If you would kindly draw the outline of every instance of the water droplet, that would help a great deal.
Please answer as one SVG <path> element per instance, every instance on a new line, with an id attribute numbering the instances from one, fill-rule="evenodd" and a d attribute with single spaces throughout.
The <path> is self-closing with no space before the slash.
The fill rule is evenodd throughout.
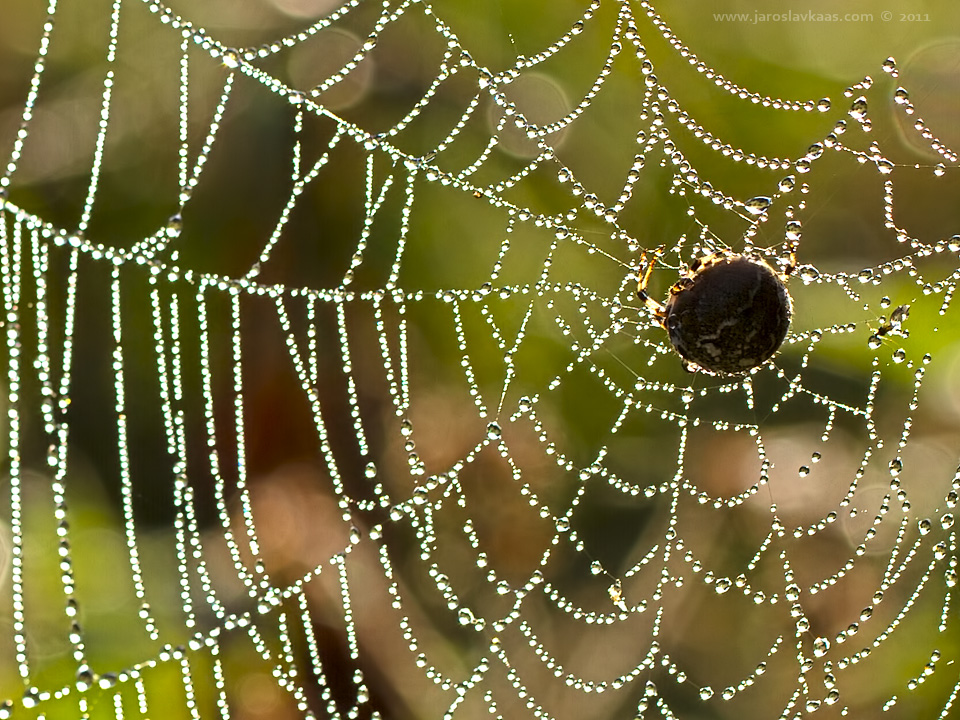
<path id="1" fill-rule="evenodd" d="M 753 215 L 759 215 L 766 211 L 772 203 L 771 198 L 764 196 L 757 196 L 745 202 L 744 207 L 747 212 Z"/>
<path id="2" fill-rule="evenodd" d="M 40 702 L 40 693 L 38 689 L 32 687 L 26 689 L 23 696 L 22 701 L 23 706 L 29 709 L 35 708 Z"/>
<path id="3" fill-rule="evenodd" d="M 902 87 L 898 87 L 894 93 L 894 99 L 895 103 L 903 105 L 909 103 L 909 95 L 906 89 Z"/>
<path id="4" fill-rule="evenodd" d="M 891 174 L 895 166 L 893 162 L 883 159 L 876 162 L 878 171 L 882 174 Z"/>
<path id="5" fill-rule="evenodd" d="M 240 57 L 238 52 L 233 49 L 227 49 L 223 51 L 222 60 L 224 66 L 231 68 L 237 68 L 240 64 Z"/>
<path id="6" fill-rule="evenodd" d="M 880 347 L 882 343 L 882 339 L 876 334 L 872 334 L 868 339 L 868 347 L 871 349 L 876 349 Z"/>
<path id="7" fill-rule="evenodd" d="M 796 241 L 800 239 L 801 235 L 802 226 L 800 222 L 795 220 L 791 220 L 786 223 L 785 228 L 785 236 L 787 240 Z"/>
<path id="8" fill-rule="evenodd" d="M 945 530 L 952 528 L 954 524 L 954 514 L 946 513 L 941 518 L 941 527 Z"/>
<path id="9" fill-rule="evenodd" d="M 402 435 L 406 436 L 410 436 L 412 433 L 412 422 L 408 419 L 404 419 L 401 423 L 400 430 Z"/>
<path id="10" fill-rule="evenodd" d="M 713 697 L 714 693 L 713 688 L 706 686 L 700 689 L 699 694 L 701 700 L 706 701 Z"/>
<path id="11" fill-rule="evenodd" d="M 718 594 L 725 594 L 731 588 L 732 584 L 729 578 L 724 577 L 716 580 L 715 587 L 715 592 Z"/>
<path id="12" fill-rule="evenodd" d="M 164 234 L 169 238 L 175 238 L 181 234 L 183 227 L 183 222 L 182 217 L 178 212 L 169 218 L 164 228 Z"/>
<path id="13" fill-rule="evenodd" d="M 831 106 L 831 101 L 827 98 L 821 98 L 817 103 L 817 110 L 820 112 L 828 112 Z"/>
<path id="14" fill-rule="evenodd" d="M 68 617 L 73 618 L 78 614 L 78 604 L 75 598 L 69 598 L 66 603 L 65 612 Z"/>
<path id="15" fill-rule="evenodd" d="M 367 463 L 365 467 L 364 474 L 366 478 L 371 479 L 375 477 L 377 473 L 377 468 L 375 463 L 371 461 Z"/>
<path id="16" fill-rule="evenodd" d="M 805 265 L 800 268 L 800 279 L 803 280 L 803 284 L 807 285 L 820 279 L 820 271 L 811 265 Z"/>
<path id="17" fill-rule="evenodd" d="M 902 348 L 898 348 L 893 352 L 892 357 L 894 363 L 901 363 L 905 360 L 906 356 L 905 352 Z"/>
<path id="18" fill-rule="evenodd" d="M 829 651 L 830 645 L 829 640 L 823 637 L 819 637 L 814 640 L 813 646 L 814 654 L 818 658 L 823 656 Z"/>
<path id="19" fill-rule="evenodd" d="M 79 692 L 85 692 L 92 687 L 95 681 L 94 673 L 87 664 L 82 664 L 78 669 L 76 676 L 76 687 Z"/>
<path id="20" fill-rule="evenodd" d="M 487 439 L 494 441 L 501 439 L 502 431 L 500 425 L 496 422 L 490 422 L 487 427 Z"/>
<path id="21" fill-rule="evenodd" d="M 863 96 L 859 96 L 851 105 L 849 112 L 850 116 L 859 121 L 861 121 L 865 118 L 868 107 L 866 98 Z"/>
<path id="22" fill-rule="evenodd" d="M 810 472 L 810 468 L 807 466 L 801 466 L 798 471 L 798 473 L 800 477 L 804 477 L 808 476 Z"/>
<path id="23" fill-rule="evenodd" d="M 788 175 L 779 182 L 778 186 L 778 190 L 782 193 L 790 192 L 794 189 L 795 185 L 795 176 L 791 175 Z"/>
<path id="24" fill-rule="evenodd" d="M 590 570 L 593 575 L 599 575 L 603 573 L 603 568 L 602 564 L 598 561 L 593 561 L 590 566 Z"/>
<path id="25" fill-rule="evenodd" d="M 571 525 L 569 519 L 565 517 L 561 517 L 556 519 L 556 527 L 559 532 L 569 532 Z"/>
<path id="26" fill-rule="evenodd" d="M 882 64 L 882 69 L 886 72 L 891 74 L 896 75 L 897 68 L 895 59 L 892 57 L 888 57 Z"/>
<path id="27" fill-rule="evenodd" d="M 13 702 L 9 699 L 3 701 L 0 705 L 0 720 L 8 720 L 12 717 L 13 707 Z"/>

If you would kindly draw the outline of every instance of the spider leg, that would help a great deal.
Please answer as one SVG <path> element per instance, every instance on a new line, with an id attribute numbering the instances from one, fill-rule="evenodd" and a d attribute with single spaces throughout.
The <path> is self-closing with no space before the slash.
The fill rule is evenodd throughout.
<path id="1" fill-rule="evenodd" d="M 796 241 L 792 243 L 790 252 L 787 258 L 787 262 L 780 275 L 785 278 L 791 276 L 798 266 L 796 253 L 797 253 L 798 244 Z"/>
<path id="2" fill-rule="evenodd" d="M 638 281 L 638 285 L 637 296 L 658 319 L 662 319 L 665 313 L 665 310 L 663 305 L 650 297 L 646 289 L 650 277 L 656 260 L 656 254 L 647 264 L 647 256 L 645 252 L 641 258 L 641 266 L 645 266 Z"/>

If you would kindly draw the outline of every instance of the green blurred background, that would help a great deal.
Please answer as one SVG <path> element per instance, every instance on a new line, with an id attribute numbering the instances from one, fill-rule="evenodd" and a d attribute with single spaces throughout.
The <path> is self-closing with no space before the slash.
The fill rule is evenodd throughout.
<path id="1" fill-rule="evenodd" d="M 902 84 L 924 120 L 948 147 L 960 148 L 960 5 L 914 0 L 892 7 L 846 4 L 841 13 L 872 13 L 873 20 L 835 22 L 759 20 L 765 13 L 838 13 L 826 1 L 787 8 L 770 2 L 675 3 L 656 8 L 673 31 L 706 65 L 747 89 L 776 99 L 832 99 L 828 113 L 774 110 L 723 92 L 681 57 L 634 4 L 640 34 L 658 78 L 688 114 L 723 142 L 759 155 L 795 159 L 846 115 L 845 88 L 871 75 L 871 135 L 850 130 L 844 140 L 864 152 L 874 140 L 894 163 L 896 220 L 914 236 L 930 244 L 960 229 L 956 170 L 935 178 L 936 157 L 895 110 L 892 90 Z M 188 645 L 176 562 L 175 507 L 157 392 L 148 273 L 124 269 L 125 354 L 139 549 L 160 643 L 144 634 L 130 575 L 121 509 L 110 361 L 109 266 L 84 258 L 78 302 L 67 492 L 73 563 L 88 659 L 108 685 L 85 693 L 92 717 L 114 716 L 110 676 L 161 655 L 161 645 Z M 180 37 L 141 2 L 124 3 L 102 175 L 87 238 L 127 249 L 182 213 L 183 233 L 174 241 L 181 267 L 237 278 L 255 262 L 290 191 L 294 106 L 239 74 L 209 161 L 188 203 L 179 201 Z M 834 285 L 792 283 L 798 333 L 855 322 L 855 333 L 827 335 L 802 374 L 806 387 L 852 405 L 862 403 L 876 357 L 883 361 L 876 423 L 891 452 L 907 414 L 915 419 L 908 466 L 918 482 L 931 478 L 915 511 L 938 511 L 950 486 L 958 449 L 960 366 L 951 316 L 937 316 L 941 296 L 925 297 L 907 272 L 895 272 L 854 302 Z M 316 434 L 268 298 L 244 302 L 247 467 L 265 562 L 276 585 L 293 582 L 337 552 L 348 536 L 318 452 Z M 101 105 L 111 4 L 61 1 L 40 92 L 8 200 L 68 233 L 76 229 L 87 191 Z M 580 207 L 549 162 L 514 188 L 482 197 L 420 178 L 398 285 L 407 291 L 475 291 L 488 279 L 509 222 L 491 196 L 550 215 Z M 664 631 L 674 660 L 702 677 L 664 691 L 684 718 L 772 716 L 785 704 L 792 647 L 780 651 L 763 697 L 699 704 L 694 689 L 729 664 L 739 678 L 783 624 L 781 608 L 747 611 L 728 596 L 707 600 L 692 590 Z M 440 565 L 462 568 L 455 585 L 491 618 L 505 611 L 455 532 L 470 518 L 499 576 L 513 582 L 528 577 L 553 532 L 517 492 L 509 467 L 491 451 L 462 472 L 468 510 L 449 509 L 438 522 Z M 258 281 L 317 289 L 338 286 L 363 227 L 365 150 L 346 139 L 298 206 Z M 850 276 L 906 254 L 882 223 L 882 176 L 848 156 L 828 154 L 809 175 L 798 262 Z M 24 409 L 25 598 L 34 685 L 51 691 L 75 685 L 43 436 L 37 408 Z M 466 389 L 447 304 L 428 301 L 409 306 L 411 415 L 426 473 L 443 473 L 472 447 L 485 425 Z M 639 487 L 668 482 L 677 468 L 677 426 L 637 417 L 611 441 L 616 404 L 581 367 L 537 407 L 563 451 L 580 468 L 609 442 L 611 469 Z M 436 74 L 447 42 L 417 7 L 382 33 L 368 57 L 318 102 L 368 133 L 387 133 L 422 96 Z M 613 202 L 634 159 L 644 74 L 626 47 L 602 90 L 569 128 L 549 138 L 560 161 L 602 202 Z M 417 669 L 390 611 L 375 553 L 365 544 L 351 558 L 357 592 L 378 599 L 356 608 L 371 704 L 385 718 L 439 717 L 451 700 Z M 583 11 L 583 3 L 564 0 L 455 0 L 430 5 L 480 65 L 499 73 L 557 40 Z M 619 5 L 611 1 L 567 48 L 505 89 L 534 122 L 554 121 L 576 106 L 603 67 Z M 665 495 L 648 502 L 602 488 L 588 495 L 575 516 L 575 528 L 606 569 L 621 573 L 661 537 L 670 511 Z M 181 0 L 168 6 L 227 47 L 253 48 L 297 32 L 338 6 L 326 0 Z M 935 646 L 955 658 L 957 631 L 934 639 L 943 594 L 932 591 L 868 667 L 844 674 L 844 699 L 856 718 L 902 688 Z M 655 149 L 618 224 L 642 248 L 677 247 L 653 278 L 654 293 L 666 293 L 699 234 Z M 438 666 L 462 678 L 483 651 L 482 643 L 447 618 L 419 558 L 418 539 L 401 523 L 385 535 L 408 599 L 405 609 Z M 412 491 L 368 305 L 347 309 L 363 413 L 383 485 L 397 499 Z M 524 616 L 541 621 L 547 647 L 584 676 L 609 678 L 640 662 L 652 618 L 638 615 L 626 631 L 595 627 L 583 640 L 547 608 L 532 605 Z M 6 158 L 17 134 L 46 14 L 42 3 L 8 2 L 0 11 L 0 152 Z M 334 26 L 254 63 L 300 91 L 315 87 L 359 50 L 383 8 L 366 2 Z M 220 645 L 232 718 L 283 718 L 303 715 L 244 631 L 235 631 Z M 823 425 L 823 409 L 806 402 L 767 417 L 712 395 L 688 410 L 698 417 L 759 424 L 767 451 L 785 472 L 808 461 Z M 690 434 L 686 465 L 699 487 L 726 498 L 756 480 L 758 465 L 754 440 L 705 425 Z M 320 311 L 322 397 L 333 447 L 350 491 L 369 497 L 340 376 L 335 314 Z M 714 550 L 716 566 L 742 567 L 770 526 L 754 512 L 703 513 L 685 510 L 681 527 L 689 547 Z M 593 362 L 625 389 L 637 379 L 708 389 L 718 384 L 686 377 L 672 355 L 654 357 L 633 336 L 665 346 L 658 330 L 637 326 Z M 787 171 L 764 171 L 708 149 L 667 115 L 673 138 L 704 179 L 740 200 L 770 194 Z M 352 690 L 338 585 L 327 569 L 308 595 L 334 702 L 347 708 Z M 476 89 L 476 75 L 467 70 L 445 84 L 426 112 L 390 143 L 411 156 L 429 155 L 450 130 Z M 538 391 L 572 359 L 568 345 L 544 314 L 533 319 L 505 408 Z M 533 430 L 519 421 L 504 428 L 525 478 L 550 507 L 566 507 L 578 485 L 543 453 Z M 228 609 L 250 610 L 223 544 L 206 470 L 192 475 L 209 567 Z M 368 255 L 352 286 L 360 292 L 383 287 L 393 261 L 405 180 L 401 173 L 371 231 Z M 228 69 L 191 44 L 188 133 L 192 154 L 203 142 Z M 621 291 L 625 267 L 577 246 L 559 246 L 550 281 L 576 282 L 607 299 Z M 839 632 L 874 590 L 886 556 L 880 552 L 826 600 L 807 598 L 824 635 Z M 536 283 L 554 233 L 519 222 L 500 280 L 508 286 Z M 177 659 L 142 668 L 151 717 L 191 717 Z M 605 578 L 591 579 L 586 555 L 558 549 L 550 581 L 593 609 L 608 611 Z M 479 384 L 494 407 L 503 367 L 485 319 L 473 307 L 463 313 Z M 449 148 L 428 161 L 452 173 L 468 165 L 487 142 L 500 116 L 488 101 Z M 809 582 L 839 569 L 864 524 L 811 540 L 796 571 Z M 500 147 L 470 181 L 481 189 L 522 168 L 536 153 L 519 132 L 505 131 Z M 229 305 L 221 296 L 210 301 L 215 393 L 230 394 Z M 909 338 L 870 351 L 865 339 L 883 311 L 881 296 L 912 305 Z M 9 580 L 4 580 L 0 621 L 0 697 L 22 697 L 13 647 Z M 957 674 L 947 666 L 889 716 L 926 717 L 942 704 Z M 828 482 L 825 501 L 778 486 L 785 512 L 798 526 L 824 516 L 842 495 Z M 191 464 L 203 467 L 200 377 L 195 365 L 184 378 Z M 638 257 L 610 239 L 609 226 L 581 210 L 573 223 L 590 243 L 630 264 Z M 735 249 L 746 222 L 700 198 L 697 217 Z M 637 682 L 627 690 L 594 698 L 593 717 L 632 718 L 643 686 Z M 306 116 L 300 138 L 306 168 L 325 148 L 336 126 L 330 118 Z M 188 652 L 201 716 L 215 709 L 209 654 Z M 189 287 L 163 286 L 182 303 L 184 357 L 196 359 L 195 304 Z M 31 711 L 17 705 L 16 717 L 77 717 L 79 692 Z M 836 450 L 817 471 L 847 486 L 860 459 Z M 841 421 L 830 446 L 870 447 L 861 421 Z M 954 284 L 955 253 L 923 261 L 923 276 Z M 527 306 L 517 296 L 489 307 L 514 332 Z M 783 203 L 776 205 L 757 245 L 783 245 Z M 556 718 L 586 711 L 560 689 L 546 701 Z M 524 705 L 501 677 L 488 685 L 515 705 L 500 707 L 505 717 L 520 717 Z M 907 409 L 922 354 L 933 355 L 917 409 Z M 121 689 L 125 714 L 140 716 L 132 682 Z M 277 652 L 277 614 L 269 613 L 261 630 Z M 785 349 L 783 367 L 798 369 L 804 345 Z M 881 490 L 865 488 L 864 512 L 871 521 Z M 784 384 L 756 382 L 760 407 Z M 883 609 L 894 613 L 909 597 L 900 586 Z M 374 175 L 381 183 L 390 162 L 374 151 Z M 360 515 L 368 527 L 388 519 L 380 508 Z M 911 369 L 889 362 L 899 346 L 909 353 Z M 899 79 L 880 70 L 888 55 L 898 59 Z M 577 316 L 575 302 L 558 296 L 567 320 Z M 52 307 L 62 313 L 64 288 L 52 288 Z M 306 637 L 294 632 L 295 654 L 305 658 Z M 218 436 L 218 449 L 229 458 L 236 443 Z M 681 412 L 677 394 L 653 401 Z M 753 20 L 720 21 L 723 13 L 745 13 Z M 776 564 L 759 572 L 776 588 Z M 54 272 L 66 272 L 65 254 L 54 255 Z"/>

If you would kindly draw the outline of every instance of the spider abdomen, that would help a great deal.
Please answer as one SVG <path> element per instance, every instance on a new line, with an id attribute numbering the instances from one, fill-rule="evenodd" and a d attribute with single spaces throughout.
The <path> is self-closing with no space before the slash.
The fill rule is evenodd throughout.
<path id="1" fill-rule="evenodd" d="M 685 360 L 708 371 L 725 374 L 742 374 L 765 362 L 778 351 L 787 333 L 793 311 L 790 296 L 780 276 L 763 260 L 741 255 L 714 255 L 702 262 L 691 275 L 673 287 L 663 310 L 663 325 L 667 329 L 672 345 Z"/>

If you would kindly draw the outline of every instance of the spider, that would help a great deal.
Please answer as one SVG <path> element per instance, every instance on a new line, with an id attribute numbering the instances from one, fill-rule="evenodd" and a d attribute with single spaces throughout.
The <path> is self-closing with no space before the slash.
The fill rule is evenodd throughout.
<path id="1" fill-rule="evenodd" d="M 656 259 L 651 260 L 640 277 L 638 295 L 668 334 L 672 345 L 681 357 L 685 369 L 694 372 L 700 369 L 719 375 L 742 375 L 765 363 L 777 352 L 786 336 L 792 315 L 792 301 L 784 283 L 795 267 L 793 254 L 789 265 L 781 275 L 764 260 L 752 255 L 716 251 L 694 261 L 687 272 L 671 287 L 665 305 L 649 297 L 646 288 Z"/>

